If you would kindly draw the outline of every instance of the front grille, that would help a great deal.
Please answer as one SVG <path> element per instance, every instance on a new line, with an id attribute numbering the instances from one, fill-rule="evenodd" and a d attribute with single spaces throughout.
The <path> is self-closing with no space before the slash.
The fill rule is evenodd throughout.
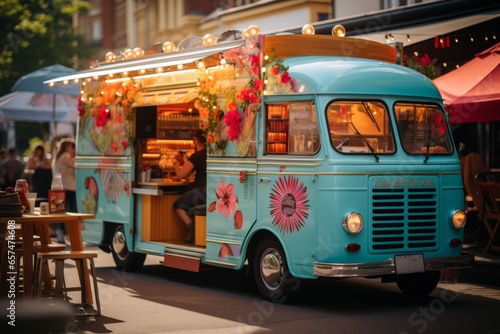
<path id="1" fill-rule="evenodd" d="M 384 180 L 383 183 L 378 177 L 371 186 L 370 248 L 372 252 L 381 253 L 395 251 L 414 251 L 435 249 L 438 245 L 438 203 L 436 182 L 432 182 L 433 187 L 421 187 L 422 180 L 413 178 L 408 180 L 399 179 L 395 180 Z M 422 184 L 429 184 L 427 177 Z M 375 186 L 381 184 L 385 186 Z"/>

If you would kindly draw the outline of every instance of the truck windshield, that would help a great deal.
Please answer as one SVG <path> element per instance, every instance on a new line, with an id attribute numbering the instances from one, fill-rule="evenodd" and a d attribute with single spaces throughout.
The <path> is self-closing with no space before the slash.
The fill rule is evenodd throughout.
<path id="1" fill-rule="evenodd" d="M 449 133 L 445 121 L 445 117 L 441 108 L 437 105 L 425 104 L 403 103 L 396 103 L 394 110 L 400 139 L 404 150 L 409 154 L 421 154 L 425 155 L 427 159 L 429 155 L 438 154 L 448 154 L 452 152 L 452 147 Z"/>
<path id="2" fill-rule="evenodd" d="M 378 160 L 378 154 L 389 154 L 394 153 L 395 148 L 392 128 L 390 124 L 387 109 L 384 104 L 378 101 L 334 101 L 327 107 L 327 117 L 331 143 L 332 147 L 337 151 L 346 154 L 372 154 Z"/>

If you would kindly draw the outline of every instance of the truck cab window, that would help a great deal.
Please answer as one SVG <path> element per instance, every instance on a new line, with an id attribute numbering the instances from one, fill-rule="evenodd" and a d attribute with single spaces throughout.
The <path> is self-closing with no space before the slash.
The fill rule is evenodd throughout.
<path id="1" fill-rule="evenodd" d="M 339 152 L 345 154 L 392 154 L 395 150 L 392 128 L 390 124 L 387 109 L 383 103 L 376 101 L 333 101 L 327 108 L 326 112 L 331 144 L 334 149 Z"/>
<path id="2" fill-rule="evenodd" d="M 408 154 L 449 154 L 453 151 L 449 132 L 445 122 L 445 117 L 442 109 L 436 105 L 407 103 L 396 103 L 394 109 L 400 138 L 403 148 Z"/>
<path id="3" fill-rule="evenodd" d="M 319 150 L 320 144 L 315 105 L 312 101 L 306 101 L 304 102 L 268 104 L 266 107 L 267 135 L 266 134 L 267 143 L 266 148 L 267 154 L 307 155 L 313 155 Z"/>

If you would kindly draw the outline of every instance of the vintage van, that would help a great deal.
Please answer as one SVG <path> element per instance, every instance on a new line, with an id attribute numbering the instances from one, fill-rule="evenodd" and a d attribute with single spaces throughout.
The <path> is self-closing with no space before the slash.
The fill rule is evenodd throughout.
<path id="1" fill-rule="evenodd" d="M 252 274 L 262 295 L 276 302 L 286 302 L 298 293 L 303 279 L 362 277 L 381 278 L 382 282 L 395 282 L 403 292 L 412 295 L 426 295 L 436 288 L 442 270 L 470 268 L 474 257 L 461 251 L 465 219 L 461 170 L 439 91 L 426 77 L 397 63 L 401 49 L 361 39 L 313 35 L 264 36 L 250 26 L 246 32 L 230 31 L 219 36 L 191 37 L 176 46 L 169 42 L 155 46 L 144 55 L 141 49 L 126 50 L 119 61 L 112 52 L 105 57 L 107 61 L 87 70 L 54 81 L 74 80 L 83 83 L 77 142 L 77 197 L 79 211 L 95 213 L 95 219 L 85 221 L 84 240 L 111 252 L 119 269 L 140 270 L 147 254 L 162 256 L 164 266 L 199 272 L 203 267 L 247 268 Z M 179 151 L 192 152 L 192 133 L 201 127 L 207 135 L 207 205 L 195 208 L 195 244 L 184 244 L 185 226 L 172 210 L 172 204 L 185 189 L 189 180 L 177 180 L 172 175 L 172 158 Z"/>

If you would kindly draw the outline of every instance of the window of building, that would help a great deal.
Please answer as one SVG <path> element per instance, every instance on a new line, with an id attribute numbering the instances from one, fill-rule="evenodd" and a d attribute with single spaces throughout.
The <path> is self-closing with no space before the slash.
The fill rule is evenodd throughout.
<path id="1" fill-rule="evenodd" d="M 318 13 L 318 21 L 324 21 L 329 19 L 329 14 L 327 13 Z"/>
<path id="2" fill-rule="evenodd" d="M 381 0 L 381 9 L 385 9 L 396 8 L 402 6 L 404 6 L 423 2 L 423 0 Z"/>
<path id="3" fill-rule="evenodd" d="M 92 41 L 94 42 L 98 42 L 102 40 L 102 21 L 100 20 L 94 20 L 92 24 Z"/>

